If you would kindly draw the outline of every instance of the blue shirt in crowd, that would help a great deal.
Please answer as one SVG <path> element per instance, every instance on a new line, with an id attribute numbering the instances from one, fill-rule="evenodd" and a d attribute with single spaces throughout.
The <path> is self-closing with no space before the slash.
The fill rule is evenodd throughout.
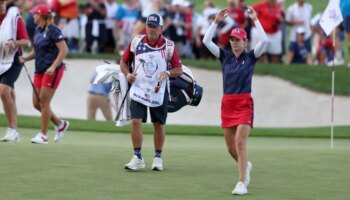
<path id="1" fill-rule="evenodd" d="M 341 11 L 343 16 L 346 17 L 350 16 L 350 0 L 342 0 L 340 1 L 340 5 Z"/>
<path id="2" fill-rule="evenodd" d="M 255 58 L 254 51 L 246 52 L 244 51 L 237 59 L 234 54 L 226 50 L 220 48 L 220 57 L 219 59 L 223 67 L 222 69 L 223 79 L 223 86 L 224 94 L 236 94 L 251 93 L 252 78 L 255 64 L 258 58 Z"/>
<path id="3" fill-rule="evenodd" d="M 57 57 L 59 53 L 59 49 L 56 47 L 56 43 L 57 43 L 64 40 L 64 37 L 60 29 L 55 25 L 51 25 L 47 28 L 49 29 L 37 27 L 34 36 L 35 59 L 35 73 L 39 73 L 40 74 L 45 73 L 45 72 L 53 63 Z M 63 63 L 61 63 L 57 66 L 57 70 L 64 65 L 63 64 Z"/>
<path id="4" fill-rule="evenodd" d="M 109 96 L 110 91 L 112 86 L 112 82 L 108 83 L 105 83 L 91 84 L 89 88 L 88 87 L 88 92 L 94 94 L 106 96 Z M 97 75 L 96 73 L 95 73 L 92 78 L 92 82 L 93 82 Z"/>
<path id="5" fill-rule="evenodd" d="M 305 64 L 307 61 L 307 54 L 311 52 L 311 48 L 310 47 L 307 43 L 308 42 L 304 41 L 303 45 L 300 45 L 296 42 L 291 42 L 289 47 L 289 51 L 294 53 L 293 59 L 292 59 L 291 63 L 301 64 Z"/>

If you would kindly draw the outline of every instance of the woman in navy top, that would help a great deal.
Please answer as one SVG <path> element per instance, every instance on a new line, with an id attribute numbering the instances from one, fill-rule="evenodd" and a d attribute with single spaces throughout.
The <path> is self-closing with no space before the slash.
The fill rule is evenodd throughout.
<path id="1" fill-rule="evenodd" d="M 57 142 L 62 138 L 69 125 L 69 121 L 60 120 L 52 111 L 50 105 L 51 101 L 63 75 L 64 69 L 64 65 L 63 60 L 66 56 L 68 51 L 67 46 L 64 40 L 64 36 L 59 28 L 53 24 L 53 16 L 51 10 L 47 5 L 42 4 L 29 11 L 34 14 L 34 21 L 37 26 L 34 36 L 34 49 L 25 57 L 21 57 L 21 62 L 25 62 L 35 58 L 35 68 L 34 81 L 35 91 L 33 91 L 33 104 L 36 109 L 41 112 L 41 130 L 31 141 L 32 143 L 47 144 L 48 142 L 47 133 L 50 119 L 55 125 L 56 134 L 53 141 Z M 39 100 L 36 94 L 39 94 Z"/>
<path id="2" fill-rule="evenodd" d="M 257 59 L 260 57 L 267 43 L 267 37 L 258 19 L 255 11 L 249 6 L 248 11 L 249 17 L 251 18 L 259 32 L 260 40 L 254 49 L 248 52 L 246 50 L 248 44 L 247 35 L 244 29 L 240 28 L 233 29 L 229 38 L 229 42 L 231 46 L 232 52 L 219 48 L 212 40 L 213 36 L 218 25 L 228 15 L 229 9 L 222 9 L 216 16 L 214 21 L 206 32 L 203 42 L 213 55 L 219 58 L 222 66 L 223 82 L 223 88 L 224 94 L 222 100 L 221 113 L 222 127 L 224 131 L 224 135 L 228 151 L 238 164 L 239 180 L 231 194 L 242 195 L 247 193 L 247 187 L 250 181 L 250 172 L 252 168 L 252 164 L 248 162 L 246 146 L 247 139 L 253 124 L 253 101 L 251 95 L 251 88 L 253 72 Z"/>

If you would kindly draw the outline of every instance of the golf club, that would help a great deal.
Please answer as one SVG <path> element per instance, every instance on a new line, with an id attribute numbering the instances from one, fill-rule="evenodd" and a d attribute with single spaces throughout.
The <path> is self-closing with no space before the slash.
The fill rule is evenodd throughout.
<path id="1" fill-rule="evenodd" d="M 34 84 L 32 80 L 25 64 L 23 62 L 23 66 L 29 79 L 35 94 L 38 100 L 39 102 L 40 100 L 39 95 L 36 89 L 35 88 Z"/>

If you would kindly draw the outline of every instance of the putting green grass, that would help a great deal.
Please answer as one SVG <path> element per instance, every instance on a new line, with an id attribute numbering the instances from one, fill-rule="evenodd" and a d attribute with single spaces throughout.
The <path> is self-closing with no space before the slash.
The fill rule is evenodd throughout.
<path id="1" fill-rule="evenodd" d="M 90 132 L 69 132 L 59 144 L 52 143 L 53 131 L 49 133 L 50 145 L 37 145 L 28 143 L 34 135 L 36 130 L 30 129 L 19 129 L 21 136 L 21 142 L 17 144 L 9 143 L 0 143 L 0 199 L 9 200 L 36 200 L 40 199 L 51 200 L 73 199 L 90 200 L 117 200 L 125 199 L 129 200 L 184 199 L 194 200 L 199 199 L 233 199 L 276 200 L 313 200 L 348 199 L 350 195 L 349 187 L 350 173 L 350 139 L 335 139 L 335 149 L 329 149 L 329 139 L 268 138 L 260 137 L 249 138 L 248 146 L 250 158 L 253 164 L 252 179 L 249 188 L 249 194 L 243 197 L 233 196 L 231 192 L 237 179 L 236 165 L 226 151 L 223 137 L 217 136 L 167 136 L 163 157 L 165 170 L 161 172 L 154 172 L 150 170 L 151 162 L 153 155 L 153 140 L 151 135 L 145 135 L 144 140 L 143 155 L 146 162 L 146 169 L 138 172 L 128 172 L 123 169 L 123 165 L 131 159 L 132 151 L 130 138 L 128 134 L 117 134 Z M 0 133 L 4 133 L 4 128 L 0 128 Z"/>

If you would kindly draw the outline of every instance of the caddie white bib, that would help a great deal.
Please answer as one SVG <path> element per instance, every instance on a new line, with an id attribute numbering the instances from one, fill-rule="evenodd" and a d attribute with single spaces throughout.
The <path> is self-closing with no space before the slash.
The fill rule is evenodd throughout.
<path id="1" fill-rule="evenodd" d="M 130 98 L 149 107 L 157 107 L 162 105 L 165 93 L 165 89 L 167 84 L 168 79 L 162 80 L 164 81 L 159 81 L 159 77 L 160 73 L 167 70 L 167 62 L 165 50 L 166 43 L 158 48 L 154 48 L 145 43 L 140 42 L 135 50 L 134 73 L 136 73 L 136 80 L 132 85 L 130 91 Z"/>

